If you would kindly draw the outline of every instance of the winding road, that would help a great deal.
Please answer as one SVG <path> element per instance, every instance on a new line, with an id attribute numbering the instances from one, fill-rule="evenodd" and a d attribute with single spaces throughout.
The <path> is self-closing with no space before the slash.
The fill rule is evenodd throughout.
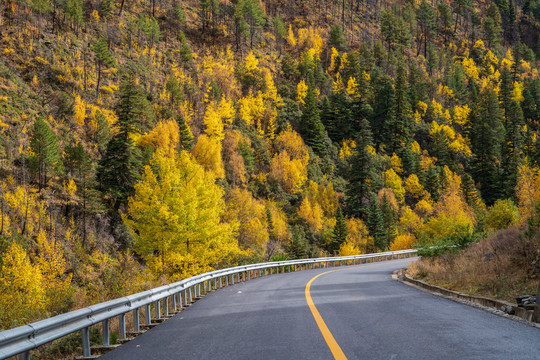
<path id="1" fill-rule="evenodd" d="M 308 270 L 262 277 L 221 289 L 208 295 L 167 321 L 100 358 L 118 360 L 193 359 L 397 359 L 540 359 L 540 330 L 415 289 L 391 279 L 391 271 L 408 266 L 412 258 L 336 268 Z"/>

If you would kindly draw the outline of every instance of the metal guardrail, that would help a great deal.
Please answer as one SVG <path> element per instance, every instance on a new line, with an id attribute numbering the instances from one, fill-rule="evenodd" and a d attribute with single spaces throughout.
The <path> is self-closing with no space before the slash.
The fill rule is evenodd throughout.
<path id="1" fill-rule="evenodd" d="M 126 340 L 128 334 L 126 330 L 126 314 L 133 312 L 133 333 L 140 333 L 141 327 L 152 325 L 151 304 L 155 304 L 155 319 L 161 319 L 187 306 L 203 294 L 235 283 L 270 274 L 296 271 L 306 269 L 323 268 L 364 263 L 413 256 L 417 253 L 417 249 L 350 256 L 292 260 L 253 264 L 218 270 L 202 274 L 167 285 L 139 293 L 90 306 L 23 326 L 0 332 L 0 359 L 22 354 L 22 359 L 30 359 L 30 350 L 77 331 L 82 332 L 83 357 L 87 358 L 91 357 L 89 327 L 102 322 L 103 342 L 104 347 L 110 346 L 109 325 L 109 319 L 119 316 L 119 340 Z M 139 318 L 141 308 L 144 308 L 145 318 L 146 323 L 141 326 Z M 160 307 L 163 301 L 163 315 Z"/>

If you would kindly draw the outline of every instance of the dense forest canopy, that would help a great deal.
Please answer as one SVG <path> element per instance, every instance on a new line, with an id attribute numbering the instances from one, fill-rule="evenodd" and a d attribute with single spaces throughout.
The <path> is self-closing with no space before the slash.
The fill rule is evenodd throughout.
<path id="1" fill-rule="evenodd" d="M 529 219 L 540 199 L 540 143 L 537 139 L 540 117 L 540 84 L 538 71 L 540 0 L 453 1 L 319 0 L 150 0 L 7 0 L 0 5 L 0 328 L 6 328 L 214 269 L 238 264 L 276 259 L 355 254 L 409 248 L 415 244 L 474 239 Z"/>

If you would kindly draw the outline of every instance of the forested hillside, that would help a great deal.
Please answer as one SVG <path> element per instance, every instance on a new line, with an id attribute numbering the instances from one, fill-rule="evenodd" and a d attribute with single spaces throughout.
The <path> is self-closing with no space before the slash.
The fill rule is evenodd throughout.
<path id="1" fill-rule="evenodd" d="M 352 254 L 409 248 L 418 242 L 467 241 L 525 221 L 532 215 L 540 198 L 540 142 L 536 141 L 540 118 L 540 84 L 538 75 L 540 0 L 453 1 L 319 0 L 150 0 L 2 0 L 0 8 L 0 329 L 11 327 L 221 267 L 277 259 Z"/>

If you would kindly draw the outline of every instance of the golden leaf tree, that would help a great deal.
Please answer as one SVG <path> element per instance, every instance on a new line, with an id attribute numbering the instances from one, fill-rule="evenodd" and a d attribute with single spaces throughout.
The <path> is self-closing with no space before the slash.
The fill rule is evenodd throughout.
<path id="1" fill-rule="evenodd" d="M 167 156 L 162 151 L 157 151 L 152 158 L 151 166 L 146 166 L 142 180 L 135 185 L 135 195 L 129 199 L 129 216 L 123 217 L 134 238 L 134 250 L 146 261 L 156 276 L 167 275 L 169 279 L 174 280 L 211 270 L 220 264 L 241 253 L 236 238 L 236 224 L 223 222 L 225 206 L 222 189 L 216 185 L 213 175 L 194 161 L 188 153 L 184 151 L 174 156 Z"/>

